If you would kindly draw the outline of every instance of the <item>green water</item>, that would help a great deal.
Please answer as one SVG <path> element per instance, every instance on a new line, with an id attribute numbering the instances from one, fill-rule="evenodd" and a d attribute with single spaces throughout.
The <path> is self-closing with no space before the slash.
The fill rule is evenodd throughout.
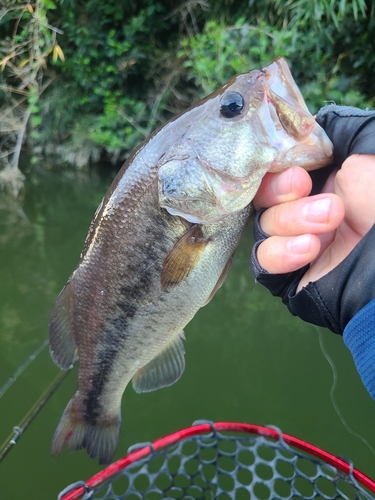
<path id="1" fill-rule="evenodd" d="M 130 386 L 123 397 L 123 420 L 121 436 L 115 459 L 123 456 L 130 445 L 152 440 L 187 426 L 198 419 L 241 421 L 263 425 L 272 424 L 289 433 L 323 448 L 332 453 L 352 460 L 357 468 L 375 478 L 375 456 L 361 439 L 347 430 L 334 407 L 334 402 L 352 430 L 375 447 L 375 402 L 368 396 L 359 379 L 350 356 L 341 339 L 327 331 L 320 332 L 290 315 L 280 302 L 259 285 L 255 285 L 248 264 L 252 237 L 248 231 L 238 249 L 230 275 L 211 303 L 199 312 L 186 329 L 186 370 L 180 381 L 173 386 L 150 394 L 136 395 Z M 57 295 L 76 265 L 91 218 L 110 181 L 95 174 L 76 177 L 51 170 L 44 173 L 39 182 L 29 183 L 21 208 L 0 194 L 0 388 L 47 336 L 48 317 Z M 101 468 L 82 451 L 71 454 L 65 451 L 57 458 L 50 457 L 51 439 L 62 412 L 76 388 L 76 372 L 74 369 L 0 465 L 0 500 L 16 500 L 25 498 L 33 500 L 56 499 L 59 492 L 72 482 L 90 477 Z M 59 371 L 49 357 L 48 348 L 44 350 L 0 399 L 0 444 L 5 440 Z M 333 372 L 320 347 L 319 338 L 335 365 L 337 382 L 332 399 Z"/>

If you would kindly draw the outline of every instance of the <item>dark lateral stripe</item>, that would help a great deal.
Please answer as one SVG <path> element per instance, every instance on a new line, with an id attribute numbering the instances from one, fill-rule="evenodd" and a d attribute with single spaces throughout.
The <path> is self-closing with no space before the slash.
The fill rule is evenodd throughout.
<path id="1" fill-rule="evenodd" d="M 103 409 L 102 408 L 99 397 L 105 392 L 105 386 L 109 375 L 118 352 L 119 343 L 114 340 L 108 348 L 102 350 L 99 357 L 100 357 L 101 361 L 96 363 L 95 371 L 92 377 L 92 382 L 90 390 L 86 393 L 86 397 L 83 402 L 84 411 L 83 415 L 84 421 L 94 424 L 101 418 Z"/>
<path id="2" fill-rule="evenodd" d="M 117 282 L 118 295 L 115 302 L 116 307 L 112 317 L 107 317 L 104 330 L 101 336 L 100 345 L 103 346 L 100 352 L 96 352 L 96 359 L 91 387 L 84 400 L 84 419 L 91 424 L 95 424 L 104 412 L 100 402 L 100 396 L 105 392 L 107 383 L 111 375 L 111 371 L 116 358 L 128 336 L 127 332 L 130 324 L 155 283 L 159 283 L 162 264 L 169 250 L 170 242 L 169 238 L 164 236 L 169 224 L 162 217 L 162 212 L 149 221 L 148 227 L 143 228 L 143 232 L 148 235 L 149 246 L 143 240 L 132 246 L 132 257 L 122 275 Z"/>

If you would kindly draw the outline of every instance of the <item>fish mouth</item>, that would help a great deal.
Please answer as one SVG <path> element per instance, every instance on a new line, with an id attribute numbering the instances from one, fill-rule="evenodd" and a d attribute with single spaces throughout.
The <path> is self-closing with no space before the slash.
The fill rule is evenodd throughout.
<path id="1" fill-rule="evenodd" d="M 278 58 L 270 65 L 263 69 L 264 77 L 264 89 L 271 112 L 271 116 L 277 128 L 282 127 L 288 135 L 298 142 L 302 141 L 310 135 L 315 125 L 315 120 L 309 111 L 301 94 L 292 76 L 286 61 L 282 58 Z"/>
<path id="2" fill-rule="evenodd" d="M 273 130 L 267 129 L 272 144 L 279 152 L 278 158 L 272 164 L 268 172 L 277 172 L 285 168 L 287 164 L 300 163 L 307 170 L 313 170 L 329 163 L 332 156 L 333 147 L 331 142 L 309 111 L 302 95 L 294 80 L 285 58 L 278 58 L 271 64 L 263 69 L 264 77 L 264 90 L 266 105 L 269 113 L 268 122 L 269 127 L 273 126 Z"/>
<path id="3" fill-rule="evenodd" d="M 286 133 L 298 142 L 302 141 L 310 135 L 315 125 L 315 118 L 301 108 L 297 108 L 294 103 L 288 102 L 288 100 L 278 95 L 265 85 L 265 92 L 269 106 L 272 109 L 271 116 L 276 127 L 280 126 L 284 129 Z"/>

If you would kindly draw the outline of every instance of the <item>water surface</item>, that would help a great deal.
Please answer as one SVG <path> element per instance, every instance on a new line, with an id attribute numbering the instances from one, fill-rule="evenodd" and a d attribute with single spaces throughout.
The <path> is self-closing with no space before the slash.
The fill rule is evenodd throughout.
<path id="1" fill-rule="evenodd" d="M 375 478 L 375 456 L 359 437 L 349 432 L 335 409 L 335 404 L 350 428 L 375 447 L 375 404 L 362 385 L 349 354 L 341 338 L 324 329 L 320 331 L 290 315 L 279 299 L 273 298 L 268 291 L 255 284 L 248 265 L 251 246 L 250 230 L 242 240 L 228 278 L 211 303 L 200 311 L 186 329 L 186 370 L 180 381 L 171 387 L 148 394 L 138 395 L 128 386 L 123 399 L 123 425 L 115 459 L 123 456 L 130 445 L 155 439 L 189 425 L 198 419 L 241 421 L 263 425 L 272 424 L 291 434 L 353 461 L 356 467 Z M 0 194 L 0 388 L 47 337 L 48 318 L 57 295 L 76 265 L 90 221 L 110 181 L 94 173 L 77 175 L 52 169 L 27 186 L 24 200 L 19 206 Z M 50 456 L 51 439 L 65 406 L 76 389 L 76 372 L 75 368 L 0 465 L 0 500 L 57 498 L 58 493 L 70 483 L 90 477 L 101 468 L 83 452 L 70 453 L 65 450 L 57 459 Z M 48 348 L 44 350 L 0 399 L 0 444 L 5 440 L 59 371 L 49 357 Z M 331 391 L 334 381 L 333 371 L 322 351 L 320 341 L 333 361 L 336 380 L 333 397 Z"/>

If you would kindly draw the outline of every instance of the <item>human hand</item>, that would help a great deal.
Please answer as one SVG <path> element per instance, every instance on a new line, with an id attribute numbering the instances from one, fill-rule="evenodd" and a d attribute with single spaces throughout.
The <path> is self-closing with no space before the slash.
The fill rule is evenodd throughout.
<path id="1" fill-rule="evenodd" d="M 340 170 L 332 172 L 325 185 L 322 193 L 311 197 L 307 196 L 312 186 L 311 178 L 306 171 L 298 167 L 276 174 L 267 174 L 254 200 L 255 209 L 271 207 L 260 216 L 261 229 L 270 236 L 261 243 L 257 250 L 257 256 L 260 266 L 270 273 L 277 274 L 289 273 L 311 263 L 309 268 L 299 281 L 296 291 L 300 291 L 309 281 L 315 281 L 335 268 L 353 249 L 375 222 L 374 188 L 375 184 L 375 155 L 351 155 L 343 164 Z"/>
<path id="2" fill-rule="evenodd" d="M 329 328 L 337 333 L 342 333 L 347 323 L 361 308 L 375 297 L 375 257 L 373 249 L 375 242 L 375 209 L 373 190 L 375 179 L 375 157 L 368 154 L 375 154 L 375 113 L 340 106 L 328 106 L 318 113 L 317 120 L 326 131 L 334 144 L 336 166 L 342 168 L 333 172 L 323 188 L 318 190 L 319 194 L 308 198 L 312 183 L 307 173 L 297 167 L 279 174 L 266 176 L 254 200 L 255 208 L 271 207 L 260 215 L 258 211 L 255 223 L 256 242 L 252 257 L 252 268 L 258 281 L 263 284 L 275 295 L 280 296 L 291 312 L 305 320 Z M 362 261 L 367 264 L 361 267 Z"/>

